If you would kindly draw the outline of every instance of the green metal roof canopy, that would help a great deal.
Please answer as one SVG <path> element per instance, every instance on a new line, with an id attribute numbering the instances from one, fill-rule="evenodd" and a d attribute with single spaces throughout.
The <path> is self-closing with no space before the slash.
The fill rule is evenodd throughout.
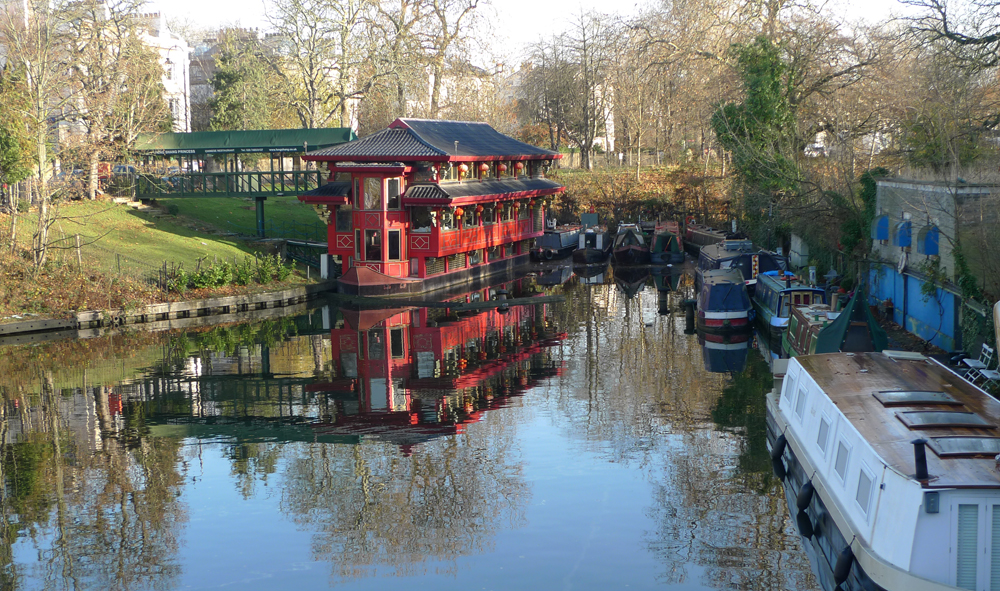
<path id="1" fill-rule="evenodd" d="M 859 286 L 840 314 L 832 323 L 820 330 L 817 336 L 815 354 L 840 352 L 883 351 L 887 346 L 887 334 L 878 324 L 867 304 L 863 287 Z"/>
<path id="2" fill-rule="evenodd" d="M 306 151 L 320 149 L 355 140 L 356 136 L 350 128 L 320 128 L 318 129 L 289 129 L 234 131 L 212 131 L 185 133 L 141 134 L 137 139 L 135 151 L 145 155 L 226 154 L 245 153 L 298 153 Z"/>

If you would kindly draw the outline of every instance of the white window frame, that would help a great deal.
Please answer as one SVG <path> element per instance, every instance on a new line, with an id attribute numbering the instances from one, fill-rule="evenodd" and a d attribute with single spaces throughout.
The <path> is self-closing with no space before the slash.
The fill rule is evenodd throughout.
<path id="1" fill-rule="evenodd" d="M 808 394 L 808 389 L 805 384 L 801 384 L 798 389 L 797 395 L 795 399 L 795 404 L 794 413 L 799 418 L 800 422 L 803 421 L 806 413 L 806 406 Z"/>
<path id="2" fill-rule="evenodd" d="M 850 472 L 850 462 L 853 451 L 853 447 L 849 441 L 842 435 L 837 438 L 837 450 L 833 456 L 833 466 L 834 472 L 841 481 L 842 484 L 846 486 L 847 477 Z M 839 454 L 839 450 L 841 445 L 847 450 L 847 458 L 845 462 L 844 473 L 842 476 L 837 469 L 837 457 Z"/>
<path id="3" fill-rule="evenodd" d="M 822 457 L 827 458 L 830 447 L 831 436 L 833 433 L 833 421 L 824 411 L 821 415 L 819 428 L 818 426 L 816 445 L 820 450 Z M 825 441 L 825 446 L 819 444 L 819 437 L 822 432 L 822 426 L 824 422 L 827 424 L 827 431 Z"/>
<path id="4" fill-rule="evenodd" d="M 859 462 L 858 474 L 859 472 L 858 485 L 855 490 L 855 503 L 861 511 L 867 524 L 869 521 L 874 495 L 877 484 L 874 473 L 863 460 Z M 871 484 L 868 493 L 867 508 L 863 507 L 857 499 L 860 487 L 862 473 L 869 478 Z"/>
<path id="5" fill-rule="evenodd" d="M 795 374 L 786 376 L 786 381 L 787 383 L 784 389 L 785 397 L 787 399 L 791 402 L 793 402 L 795 390 L 796 385 L 798 376 L 796 371 Z"/>

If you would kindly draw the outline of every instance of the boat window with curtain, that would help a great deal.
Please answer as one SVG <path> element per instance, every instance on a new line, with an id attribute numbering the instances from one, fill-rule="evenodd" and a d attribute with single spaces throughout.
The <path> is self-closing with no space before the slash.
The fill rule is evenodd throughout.
<path id="1" fill-rule="evenodd" d="M 375 177 L 366 177 L 364 185 L 364 201 L 366 210 L 377 210 L 382 209 L 382 185 L 381 178 Z"/>

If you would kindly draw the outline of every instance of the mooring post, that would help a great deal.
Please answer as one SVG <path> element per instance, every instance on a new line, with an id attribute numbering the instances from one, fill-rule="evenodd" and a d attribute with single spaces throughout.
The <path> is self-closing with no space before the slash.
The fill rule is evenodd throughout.
<path id="1" fill-rule="evenodd" d="M 75 238 L 75 246 L 78 263 L 78 272 L 82 273 L 82 261 L 81 246 L 80 235 L 76 233 Z"/>
<path id="2" fill-rule="evenodd" d="M 263 238 L 265 237 L 264 214 L 264 202 L 268 198 L 265 196 L 255 196 L 257 225 L 257 233 L 258 237 Z"/>

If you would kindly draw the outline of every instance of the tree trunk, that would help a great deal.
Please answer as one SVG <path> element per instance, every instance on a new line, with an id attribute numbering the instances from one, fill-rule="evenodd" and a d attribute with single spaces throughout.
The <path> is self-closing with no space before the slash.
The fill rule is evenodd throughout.
<path id="1" fill-rule="evenodd" d="M 98 175 L 99 159 L 100 153 L 94 146 L 88 156 L 88 200 L 95 200 L 98 187 Z"/>
<path id="2" fill-rule="evenodd" d="M 440 63 L 435 63 L 432 70 L 433 80 L 431 90 L 429 112 L 428 114 L 430 119 L 438 119 L 441 81 L 441 72 L 443 68 Z"/>
<path id="3" fill-rule="evenodd" d="M 580 144 L 581 168 L 588 171 L 593 171 L 591 155 L 591 150 L 589 147 L 585 147 L 585 143 Z"/>
<path id="4" fill-rule="evenodd" d="M 38 191 L 39 214 L 37 227 L 33 242 L 33 256 L 36 269 L 45 264 L 47 252 L 47 233 L 49 225 L 49 205 L 50 197 L 48 192 L 46 139 L 45 129 L 42 127 L 36 138 L 36 154 L 39 180 Z"/>

